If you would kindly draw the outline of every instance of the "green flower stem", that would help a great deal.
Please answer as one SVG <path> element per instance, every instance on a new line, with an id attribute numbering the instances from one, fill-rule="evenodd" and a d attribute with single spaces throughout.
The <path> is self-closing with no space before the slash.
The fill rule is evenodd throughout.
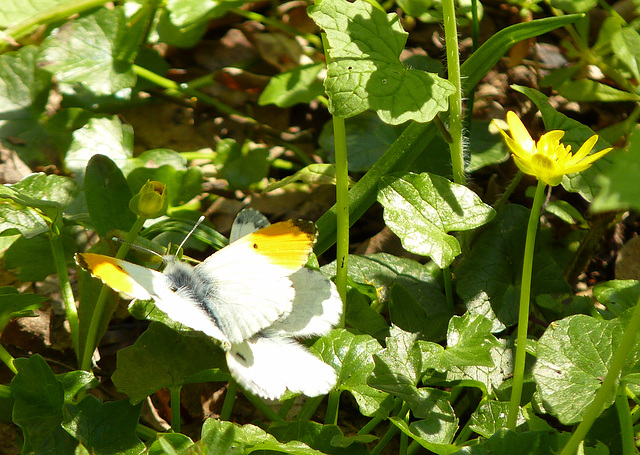
<path id="1" fill-rule="evenodd" d="M 110 0 L 71 0 L 66 2 L 53 6 L 23 20 L 5 30 L 3 36 L 16 40 L 26 35 L 32 31 L 34 27 L 67 18 L 68 17 L 102 5 Z M 0 37 L 0 50 L 6 47 L 7 43 L 2 41 L 2 37 Z"/>
<path id="2" fill-rule="evenodd" d="M 456 18 L 454 0 L 442 0 L 447 60 L 448 79 L 454 86 L 455 90 L 449 99 L 449 132 L 453 141 L 449 144 L 454 182 L 463 185 L 467 184 L 464 169 L 463 143 L 462 136 L 462 90 L 458 43 Z"/>
<path id="3" fill-rule="evenodd" d="M 339 406 L 339 402 L 341 391 L 339 390 L 332 390 L 328 396 L 328 403 L 324 421 L 324 425 L 337 425 L 338 414 Z"/>
<path id="4" fill-rule="evenodd" d="M 399 430 L 397 426 L 391 423 L 389 428 L 385 434 L 371 451 L 369 455 L 379 455 L 386 446 L 387 446 L 394 436 Z M 405 402 L 397 415 L 400 418 L 404 419 L 408 412 L 410 408 L 409 404 Z"/>
<path id="5" fill-rule="evenodd" d="M 628 356 L 635 343 L 636 337 L 640 328 L 640 298 L 636 305 L 632 316 L 625 330 L 621 341 L 613 356 L 608 372 L 604 379 L 600 388 L 585 413 L 582 421 L 574 431 L 572 436 L 563 449 L 560 455 L 575 455 L 580 444 L 584 439 L 595 421 L 604 409 L 606 401 L 611 397 L 615 390 L 617 380 Z"/>
<path id="6" fill-rule="evenodd" d="M 332 121 L 334 133 L 334 140 L 336 176 L 336 287 L 344 305 L 346 301 L 346 289 L 348 266 L 349 242 L 350 214 L 348 163 L 345 121 L 344 119 L 333 116 Z M 321 36 L 324 48 L 327 65 L 331 63 L 331 57 L 329 51 L 330 46 L 326 38 L 326 34 L 322 33 Z M 344 326 L 345 310 L 341 315 L 339 326 Z"/>
<path id="7" fill-rule="evenodd" d="M 158 435 L 158 432 L 144 425 L 138 423 L 136 427 L 136 435 L 144 441 L 152 441 L 156 439 Z"/>
<path id="8" fill-rule="evenodd" d="M 247 400 L 267 418 L 273 422 L 282 422 L 284 419 L 267 404 L 263 399 L 248 392 L 244 391 L 243 393 Z"/>
<path id="9" fill-rule="evenodd" d="M 343 302 L 346 302 L 349 243 L 349 230 L 350 226 L 349 213 L 349 183 L 347 153 L 345 124 L 344 119 L 333 117 L 336 171 L 336 190 L 337 220 L 336 269 L 336 285 L 340 296 Z M 340 326 L 344 326 L 345 311 L 342 311 Z"/>
<path id="10" fill-rule="evenodd" d="M 80 355 L 79 346 L 79 327 L 78 314 L 74 297 L 70 282 L 61 238 L 59 234 L 52 231 L 57 228 L 52 224 L 52 230 L 49 235 L 55 265 L 66 315 L 69 325 L 70 333 L 75 352 L 78 359 Z"/>
<path id="11" fill-rule="evenodd" d="M 181 429 L 181 408 L 180 404 L 181 386 L 169 387 L 170 395 L 171 419 L 171 425 L 172 431 L 176 433 L 180 433 Z"/>
<path id="12" fill-rule="evenodd" d="M 265 24 L 288 33 L 294 36 L 301 36 L 314 46 L 319 49 L 321 45 L 321 40 L 315 35 L 308 33 L 301 33 L 300 31 L 281 22 L 252 11 L 245 10 L 238 8 L 232 8 L 228 11 L 251 20 Z"/>
<path id="13" fill-rule="evenodd" d="M 507 428 L 515 430 L 521 400 L 524 377 L 530 298 L 534 249 L 541 208 L 545 199 L 544 194 L 546 186 L 545 182 L 539 181 L 537 185 L 533 202 L 527 227 L 525 248 L 523 262 L 517 334 L 513 382 L 507 422 Z"/>
<path id="14" fill-rule="evenodd" d="M 622 455 L 633 455 L 637 454 L 634 442 L 634 432 L 630 409 L 626 392 L 626 387 L 623 386 L 619 387 L 615 402 L 617 412 L 621 429 Z"/>
<path id="15" fill-rule="evenodd" d="M 91 360 L 98 343 L 98 334 L 102 322 L 106 315 L 104 315 L 106 304 L 111 291 L 106 285 L 103 285 L 94 307 L 90 323 L 82 356 L 81 369 L 89 372 L 91 368 Z M 130 230 L 125 237 L 124 241 L 120 246 L 118 251 L 115 256 L 118 259 L 123 259 L 128 252 L 131 246 L 137 237 L 145 222 L 146 218 L 139 216 Z"/>
<path id="16" fill-rule="evenodd" d="M 323 398 L 321 395 L 317 397 L 307 398 L 307 399 L 300 410 L 298 414 L 298 419 L 302 421 L 303 420 L 310 420 L 316 411 L 321 402 Z"/>
<path id="17" fill-rule="evenodd" d="M 236 393 L 238 388 L 236 380 L 231 379 L 228 384 L 228 386 L 223 403 L 220 415 L 220 420 L 229 420 L 231 416 L 233 407 L 235 402 Z"/>
<path id="18" fill-rule="evenodd" d="M 5 349 L 3 345 L 0 344 L 0 360 L 15 374 L 17 374 L 17 370 L 14 365 L 14 359 L 9 352 Z"/>

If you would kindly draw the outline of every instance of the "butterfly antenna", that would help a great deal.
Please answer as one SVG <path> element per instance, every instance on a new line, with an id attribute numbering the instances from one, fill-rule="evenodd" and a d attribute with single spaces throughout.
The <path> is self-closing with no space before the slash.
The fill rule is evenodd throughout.
<path id="1" fill-rule="evenodd" d="M 154 255 L 162 259 L 163 257 L 162 255 L 148 248 L 137 244 L 131 243 L 123 239 L 114 236 L 114 237 L 111 238 L 112 241 L 129 245 L 130 247 L 139 251 L 142 251 L 152 255 Z"/>
<path id="2" fill-rule="evenodd" d="M 197 221 L 193 227 L 183 240 L 180 245 L 179 244 L 178 251 L 182 249 L 186 242 L 189 238 L 203 221 L 204 221 L 205 217 L 203 214 Z"/>

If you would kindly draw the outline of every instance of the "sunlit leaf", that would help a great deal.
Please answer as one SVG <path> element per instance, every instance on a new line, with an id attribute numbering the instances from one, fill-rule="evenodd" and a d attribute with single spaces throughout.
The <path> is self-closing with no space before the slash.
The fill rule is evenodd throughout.
<path id="1" fill-rule="evenodd" d="M 427 174 L 403 173 L 382 177 L 378 200 L 384 206 L 384 218 L 387 225 L 401 240 L 404 247 L 412 253 L 431 257 L 440 268 L 447 267 L 461 251 L 459 241 L 448 233 L 452 231 L 465 231 L 483 225 L 492 219 L 495 213 L 491 207 L 483 203 L 479 197 L 465 186 L 455 184 L 443 177 Z"/>
<path id="2" fill-rule="evenodd" d="M 330 98 L 329 110 L 337 117 L 350 117 L 370 109 L 376 111 L 385 123 L 400 124 L 410 120 L 429 123 L 437 113 L 447 109 L 449 96 L 455 91 L 450 83 L 434 74 L 405 68 L 398 58 L 405 45 L 408 34 L 403 30 L 396 13 L 386 14 L 363 0 L 350 3 L 345 0 L 325 0 L 309 8 L 309 14 L 325 32 L 330 46 L 328 52 L 331 57 L 324 86 Z"/>

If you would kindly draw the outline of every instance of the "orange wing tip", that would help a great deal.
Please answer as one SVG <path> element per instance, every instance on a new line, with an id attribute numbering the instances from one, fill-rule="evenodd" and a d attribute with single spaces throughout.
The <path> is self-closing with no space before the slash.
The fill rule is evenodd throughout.
<path id="1" fill-rule="evenodd" d="M 90 253 L 77 253 L 75 256 L 76 263 L 96 277 L 103 281 L 104 283 L 115 290 L 132 296 L 136 295 L 135 289 L 137 284 L 119 264 L 117 259 L 107 256 Z"/>
<path id="2" fill-rule="evenodd" d="M 305 265 L 310 255 L 317 236 L 317 230 L 313 222 L 301 220 L 288 220 L 273 224 L 248 235 L 242 239 L 247 242 L 252 251 L 268 259 L 270 263 L 291 270 L 297 270 Z"/>

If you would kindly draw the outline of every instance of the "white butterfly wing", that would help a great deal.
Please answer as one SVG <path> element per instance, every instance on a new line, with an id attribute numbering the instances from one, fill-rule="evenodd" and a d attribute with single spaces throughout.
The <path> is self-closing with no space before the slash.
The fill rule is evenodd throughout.
<path id="1" fill-rule="evenodd" d="M 173 320 L 194 330 L 198 330 L 220 341 L 225 345 L 230 346 L 229 342 L 216 323 L 201 306 L 196 305 L 171 291 L 166 275 L 157 271 L 118 259 L 96 254 L 87 253 L 76 255 L 76 260 L 82 267 L 87 269 L 96 277 L 115 290 L 141 300 L 153 299 L 156 306 Z M 194 269 L 185 263 L 180 267 L 191 271 Z"/>
<path id="2" fill-rule="evenodd" d="M 231 243 L 245 236 L 270 225 L 270 223 L 266 217 L 256 210 L 251 208 L 245 208 L 236 217 L 231 228 L 229 240 Z"/>
<path id="3" fill-rule="evenodd" d="M 289 278 L 290 270 L 273 264 L 263 257 L 243 248 L 235 248 L 232 244 L 218 252 L 197 267 L 198 273 L 211 281 L 211 291 L 205 303 L 210 313 L 214 315 L 223 333 L 232 344 L 240 343 L 267 327 L 290 312 L 295 295 L 295 291 Z"/>
<path id="4" fill-rule="evenodd" d="M 290 276 L 295 291 L 295 295 L 290 313 L 272 324 L 264 331 L 270 336 L 278 335 L 283 336 L 307 337 L 326 334 L 340 321 L 343 305 L 335 285 L 319 271 L 303 268 Z"/>
<path id="5" fill-rule="evenodd" d="M 269 399 L 279 399 L 287 389 L 295 393 L 302 393 L 310 397 L 326 394 L 336 385 L 337 377 L 333 368 L 308 351 L 305 347 L 288 338 L 258 336 L 232 347 L 227 353 L 227 363 L 232 376 L 242 388 L 256 395 Z"/>
<path id="6" fill-rule="evenodd" d="M 222 331 L 233 345 L 249 338 L 290 313 L 295 295 L 293 284 L 289 277 L 304 266 L 309 257 L 316 234 L 315 226 L 309 222 L 290 220 L 271 225 L 243 237 L 214 254 L 196 267 L 196 272 L 210 292 L 206 299 L 200 298 L 207 304 L 207 309 L 216 319 Z"/>

